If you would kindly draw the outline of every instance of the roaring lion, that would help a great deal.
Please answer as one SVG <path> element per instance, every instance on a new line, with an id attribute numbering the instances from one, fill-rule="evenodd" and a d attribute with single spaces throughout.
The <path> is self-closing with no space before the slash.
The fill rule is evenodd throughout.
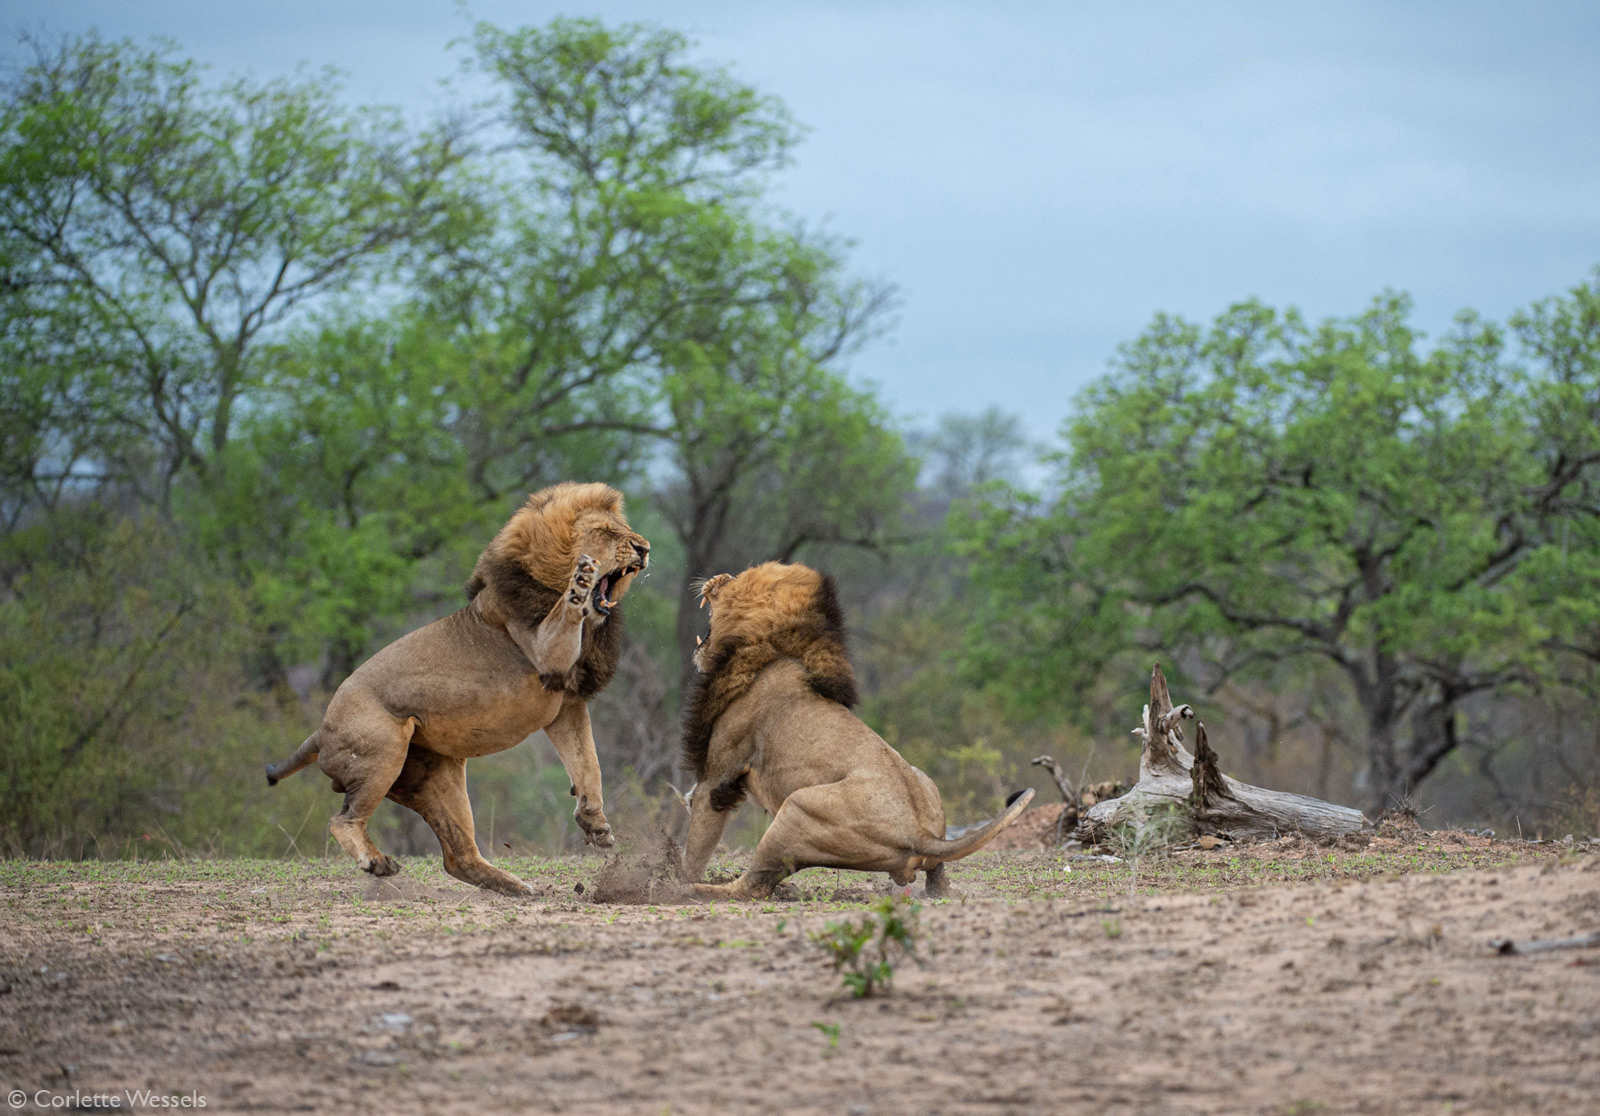
<path id="1" fill-rule="evenodd" d="M 690 797 L 690 826 L 683 866 L 686 880 L 699 881 L 734 808 L 748 795 L 774 816 L 746 873 L 728 885 L 695 884 L 696 895 L 740 899 L 764 898 L 784 877 L 811 865 L 887 872 L 897 884 L 907 885 L 924 869 L 929 896 L 947 894 L 944 864 L 980 850 L 1025 809 L 1034 794 L 1029 789 L 988 825 L 956 840 L 945 840 L 945 816 L 937 787 L 851 712 L 857 693 L 833 581 L 804 565 L 769 562 L 737 574 L 712 576 L 702 586 L 702 603 L 711 605 L 710 636 L 694 654 L 699 676 L 684 717 L 684 759 L 699 781 Z"/>
<path id="2" fill-rule="evenodd" d="M 288 760 L 266 768 L 269 785 L 315 762 L 344 796 L 343 809 L 330 820 L 330 832 L 363 870 L 380 877 L 399 872 L 399 863 L 378 850 L 365 829 L 368 819 L 385 796 L 421 814 L 439 838 L 447 872 L 463 881 L 512 896 L 532 894 L 519 878 L 490 864 L 478 852 L 464 774 L 465 760 L 509 749 L 533 732 L 543 728 L 567 770 L 577 802 L 575 817 L 588 842 L 603 848 L 615 843 L 603 811 L 601 775 L 586 705 L 614 676 L 623 643 L 623 618 L 618 603 L 649 559 L 649 543 L 627 525 L 620 492 L 604 484 L 567 482 L 535 492 L 483 551 L 467 584 L 468 605 L 389 644 L 351 674 L 331 698 L 322 724 Z"/>

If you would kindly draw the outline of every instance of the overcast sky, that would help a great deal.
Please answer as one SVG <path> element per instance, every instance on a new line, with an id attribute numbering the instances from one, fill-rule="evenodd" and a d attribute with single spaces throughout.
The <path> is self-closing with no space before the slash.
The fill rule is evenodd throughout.
<path id="1" fill-rule="evenodd" d="M 1497 317 L 1581 281 L 1600 261 L 1600 3 L 1205 4 L 789 3 L 520 3 L 436 0 L 209 0 L 9 0 L 12 29 L 170 37 L 217 71 L 283 75 L 302 62 L 345 69 L 351 98 L 397 104 L 420 115 L 449 100 L 437 84 L 458 70 L 448 44 L 478 18 L 513 27 L 563 14 L 661 22 L 693 35 L 700 55 L 783 100 L 811 131 L 778 195 L 785 207 L 856 242 L 855 268 L 894 281 L 904 299 L 898 327 L 852 365 L 912 420 L 999 403 L 1043 436 L 1053 432 L 1080 387 L 1160 309 L 1204 320 L 1247 295 L 1321 315 L 1355 313 L 1386 286 L 1412 293 L 1422 326 L 1437 335 L 1463 306 Z"/>

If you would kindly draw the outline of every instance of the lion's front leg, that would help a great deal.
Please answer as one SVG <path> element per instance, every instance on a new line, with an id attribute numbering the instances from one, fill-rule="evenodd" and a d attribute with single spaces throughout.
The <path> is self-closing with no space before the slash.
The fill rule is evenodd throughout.
<path id="1" fill-rule="evenodd" d="M 599 848 L 610 848 L 615 842 L 612 830 L 604 814 L 600 768 L 586 704 L 577 698 L 567 696 L 556 718 L 543 730 L 554 746 L 571 780 L 572 793 L 578 800 L 574 816 L 585 835 L 585 842 Z"/>
<path id="2" fill-rule="evenodd" d="M 561 689 L 567 675 L 577 663 L 582 651 L 583 623 L 593 613 L 592 598 L 598 564 L 588 555 L 581 555 L 560 598 L 535 629 L 530 630 L 513 619 L 506 628 L 550 689 Z"/>
<path id="3" fill-rule="evenodd" d="M 697 884 L 702 878 L 732 814 L 731 809 L 719 810 L 712 807 L 712 788 L 708 786 L 697 786 L 690 798 L 690 824 L 682 866 L 682 880 Z"/>

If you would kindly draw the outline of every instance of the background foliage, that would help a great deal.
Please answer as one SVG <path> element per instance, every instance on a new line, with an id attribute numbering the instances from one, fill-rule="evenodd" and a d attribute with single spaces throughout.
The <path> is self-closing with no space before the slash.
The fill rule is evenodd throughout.
<path id="1" fill-rule="evenodd" d="M 847 373 L 849 356 L 892 325 L 894 290 L 850 271 L 848 245 L 799 223 L 766 200 L 800 136 L 784 106 L 719 69 L 689 62 L 687 40 L 661 28 L 562 19 L 542 28 L 479 27 L 463 50 L 500 96 L 427 126 L 345 101 L 333 73 L 282 81 L 212 80 L 170 44 L 42 40 L 0 99 L 0 835 L 9 853 L 119 856 L 189 849 L 278 854 L 319 850 L 334 798 L 314 772 L 267 793 L 259 766 L 299 743 L 342 678 L 387 640 L 454 609 L 476 552 L 529 490 L 568 476 L 616 483 L 655 549 L 653 570 L 629 600 L 630 641 L 619 678 L 594 709 L 613 814 L 637 832 L 674 821 L 675 712 L 696 630 L 689 581 L 767 558 L 801 559 L 835 572 L 845 593 L 868 721 L 941 784 L 952 820 L 972 820 L 1037 773 L 1026 761 L 1042 751 L 1110 778 L 1131 770 L 1140 676 L 1157 655 L 1216 727 L 1223 758 L 1244 777 L 1378 808 L 1413 792 L 1448 817 L 1582 826 L 1600 785 L 1593 694 L 1600 649 L 1600 286 L 1583 283 L 1500 326 L 1470 317 L 1432 347 L 1410 329 L 1405 298 L 1386 293 L 1365 314 L 1319 324 L 1251 302 L 1205 327 L 1160 315 L 1083 397 L 1055 447 L 1028 446 L 1015 419 L 993 410 L 911 430 Z M 472 768 L 485 845 L 570 843 L 565 775 L 539 739 Z M 397 851 L 431 851 L 433 838 L 408 812 L 386 806 L 378 818 Z"/>

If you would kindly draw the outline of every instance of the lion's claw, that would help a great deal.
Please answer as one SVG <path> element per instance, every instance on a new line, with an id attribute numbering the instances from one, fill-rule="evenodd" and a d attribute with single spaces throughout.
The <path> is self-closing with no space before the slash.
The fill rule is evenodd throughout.
<path id="1" fill-rule="evenodd" d="M 594 576 L 597 571 L 597 563 L 591 556 L 584 554 L 579 557 L 578 562 L 571 579 L 567 599 L 573 606 L 584 607 L 588 605 L 595 582 Z"/>

